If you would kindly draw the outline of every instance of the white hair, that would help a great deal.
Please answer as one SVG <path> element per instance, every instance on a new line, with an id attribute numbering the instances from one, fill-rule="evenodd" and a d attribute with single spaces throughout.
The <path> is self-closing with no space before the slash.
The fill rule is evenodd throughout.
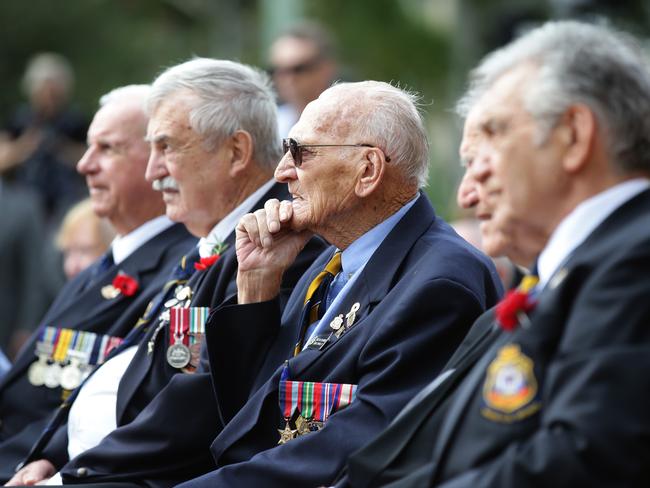
<path id="1" fill-rule="evenodd" d="M 278 133 L 275 97 L 268 75 L 262 71 L 252 67 L 231 61 L 202 58 L 196 58 L 167 69 L 152 83 L 152 90 L 147 102 L 146 110 L 150 115 L 162 101 L 171 94 L 183 90 L 189 91 L 198 101 L 190 112 L 189 121 L 193 130 L 202 135 L 207 145 L 212 147 L 238 130 L 243 130 L 249 133 L 253 140 L 254 159 L 259 165 L 274 169 L 282 155 Z"/>
<path id="2" fill-rule="evenodd" d="M 427 186 L 428 176 L 429 150 L 427 136 L 419 106 L 419 97 L 416 93 L 408 91 L 384 82 L 372 81 L 364 81 L 355 83 L 337 83 L 325 91 L 320 97 L 340 97 L 353 100 L 353 104 L 356 132 L 359 138 L 358 143 L 367 143 L 377 145 L 391 159 L 390 163 L 401 170 L 403 175 L 409 180 L 416 182 L 419 188 Z"/>
<path id="3" fill-rule="evenodd" d="M 99 102 L 100 108 L 110 103 L 120 100 L 132 99 L 142 104 L 143 113 L 145 109 L 145 103 L 151 91 L 151 86 L 144 84 L 134 84 L 132 85 L 128 85 L 116 88 L 108 92 L 100 97 Z"/>
<path id="4" fill-rule="evenodd" d="M 571 21 L 547 22 L 506 46 L 488 55 L 471 74 L 469 89 L 456 106 L 458 113 L 464 117 L 478 100 L 501 75 L 525 62 L 531 62 L 538 66 L 537 78 L 526 88 L 524 101 L 526 108 L 537 121 L 545 137 L 571 104 L 580 103 L 590 106 L 607 137 L 608 150 L 616 169 L 623 171 L 650 170 L 650 72 L 647 61 L 641 49 L 630 36 L 606 27 Z"/>

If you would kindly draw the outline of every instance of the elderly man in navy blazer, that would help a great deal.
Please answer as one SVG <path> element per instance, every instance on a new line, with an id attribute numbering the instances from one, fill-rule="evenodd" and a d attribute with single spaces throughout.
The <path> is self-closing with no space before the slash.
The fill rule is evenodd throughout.
<path id="1" fill-rule="evenodd" d="M 146 177 L 162 192 L 168 217 L 183 224 L 201 239 L 182 261 L 183 278 L 177 277 L 162 289 L 123 346 L 80 389 L 67 411 L 62 408 L 28 455 L 25 465 L 11 482 L 25 485 L 52 476 L 58 468 L 64 482 L 130 480 L 145 484 L 172 483 L 175 470 L 190 474 L 185 458 L 206 469 L 210 468 L 209 443 L 220 429 L 209 375 L 199 361 L 206 313 L 236 291 L 235 226 L 242 215 L 262 207 L 269 198 L 288 198 L 287 187 L 271 177 L 281 153 L 277 132 L 275 97 L 267 74 L 259 70 L 233 61 L 197 58 L 167 69 L 154 81 L 147 105 L 150 116 L 147 136 L 152 148 Z M 314 237 L 283 276 L 282 295 L 286 297 L 315 257 L 326 247 L 322 240 Z M 190 437 L 193 449 L 206 453 L 196 458 L 188 454 L 182 441 Z M 140 415 L 145 410 L 154 412 L 153 422 L 146 421 L 150 414 Z M 186 327 L 179 327 L 183 313 Z M 142 435 L 141 425 L 150 430 Z M 201 406 L 197 412 L 190 406 Z M 111 399 L 110 408 L 103 407 Z"/>
<path id="2" fill-rule="evenodd" d="M 276 171 L 276 179 L 288 184 L 293 201 L 269 200 L 263 209 L 243 217 L 237 229 L 238 295 L 213 312 L 209 321 L 220 324 L 208 336 L 212 375 L 221 419 L 228 423 L 211 447 L 218 469 L 181 486 L 315 486 L 331 482 L 349 454 L 386 426 L 401 408 L 421 387 L 437 374 L 477 316 L 499 298 L 496 272 L 487 258 L 460 238 L 437 216 L 420 188 L 426 183 L 428 156 L 424 126 L 411 94 L 379 81 L 335 85 L 309 104 L 284 144 L 285 154 Z M 277 298 L 282 275 L 309 237 L 317 233 L 333 244 L 306 273 L 295 288 L 283 313 Z M 226 341 L 235 332 L 248 338 L 240 344 Z M 260 351 L 267 351 L 264 362 L 256 359 Z"/>
<path id="3" fill-rule="evenodd" d="M 144 310 L 150 299 L 162 285 L 170 269 L 195 240 L 182 225 L 173 223 L 164 214 L 164 204 L 159 194 L 151 189 L 144 176 L 149 154 L 148 146 L 143 139 L 146 133 L 147 121 L 143 105 L 151 87 L 144 85 L 134 85 L 116 89 L 104 96 L 88 131 L 88 149 L 77 165 L 78 171 L 85 175 L 95 213 L 108 219 L 116 229 L 118 236 L 106 256 L 65 285 L 43 318 L 39 327 L 0 384 L 0 478 L 5 481 L 11 477 L 15 467 L 38 437 L 46 424 L 48 415 L 58 407 L 74 385 L 64 380 L 85 371 L 105 355 L 99 348 L 104 339 L 124 337 Z M 129 289 L 116 287 L 118 275 L 122 277 L 122 285 L 132 283 Z M 73 365 L 73 353 L 79 353 Z M 87 346 L 96 348 L 88 354 Z M 87 349 L 80 348 L 83 341 Z"/>
<path id="4" fill-rule="evenodd" d="M 336 486 L 447 487 L 646 487 L 650 480 L 650 397 L 650 331 L 647 320 L 650 315 L 650 179 L 650 71 L 645 54 L 633 39 L 607 28 L 572 22 L 548 23 L 487 57 L 473 73 L 471 88 L 459 107 L 466 117 L 465 134 L 477 133 L 477 149 L 466 164 L 480 194 L 491 201 L 490 220 L 521 222 L 534 231 L 550 236 L 537 261 L 539 285 L 510 296 L 496 313 L 505 330 L 469 368 L 446 370 L 456 384 L 450 389 L 444 377 L 404 410 L 398 420 L 369 446 L 350 457 L 348 478 Z"/>

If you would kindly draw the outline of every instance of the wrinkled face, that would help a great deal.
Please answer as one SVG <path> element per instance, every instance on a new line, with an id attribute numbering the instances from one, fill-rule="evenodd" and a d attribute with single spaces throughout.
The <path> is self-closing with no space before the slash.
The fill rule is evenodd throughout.
<path id="1" fill-rule="evenodd" d="M 355 186 L 358 175 L 358 166 L 354 162 L 364 157 L 364 148 L 334 147 L 303 148 L 303 161 L 301 166 L 297 169 L 289 151 L 284 155 L 276 169 L 275 176 L 279 182 L 287 183 L 289 191 L 293 197 L 293 224 L 295 229 L 306 229 L 326 237 L 329 229 L 347 218 L 356 201 Z M 341 115 L 339 108 L 334 100 L 320 98 L 307 106 L 297 123 L 291 131 L 290 136 L 302 144 L 356 144 L 362 142 L 355 139 L 352 121 Z"/>
<path id="2" fill-rule="evenodd" d="M 85 176 L 94 211 L 98 216 L 108 218 L 119 233 L 124 234 L 132 229 L 133 209 L 146 202 L 150 202 L 158 199 L 146 181 L 144 175 L 149 154 L 148 144 L 144 140 L 146 121 L 141 109 L 137 103 L 117 101 L 106 105 L 97 112 L 89 128 L 88 135 L 88 148 L 77 166 L 77 171 Z"/>
<path id="3" fill-rule="evenodd" d="M 334 75 L 334 69 L 331 60 L 321 59 L 315 45 L 311 41 L 289 37 L 284 37 L 277 40 L 271 48 L 270 59 L 273 71 L 273 79 L 281 99 L 289 104 L 300 107 L 317 98 L 319 94 L 329 86 Z"/>
<path id="4" fill-rule="evenodd" d="M 531 115 L 525 110 L 523 100 L 523 88 L 535 73 L 533 67 L 525 65 L 507 72 L 483 95 L 472 109 L 466 121 L 460 153 L 466 168 L 466 172 L 458 192 L 458 199 L 461 206 L 475 208 L 477 218 L 481 221 L 481 232 L 485 251 L 492 256 L 507 255 L 511 258 L 530 247 L 539 247 L 538 240 L 531 244 L 525 234 L 540 235 L 545 228 L 555 200 L 561 197 L 561 155 L 552 135 L 544 142 L 539 142 L 540 135 L 538 127 Z"/>
<path id="5" fill-rule="evenodd" d="M 228 174 L 228 165 L 225 156 L 228 152 L 228 143 L 220 144 L 212 150 L 208 150 L 203 138 L 191 127 L 189 119 L 190 112 L 197 102 L 189 93 L 179 92 L 164 99 L 155 109 L 150 118 L 147 137 L 151 144 L 151 155 L 147 170 L 147 180 L 152 183 L 154 188 L 162 191 L 167 216 L 174 221 L 183 223 L 196 236 L 206 236 L 216 223 L 228 213 L 231 205 L 227 202 L 234 184 Z"/>

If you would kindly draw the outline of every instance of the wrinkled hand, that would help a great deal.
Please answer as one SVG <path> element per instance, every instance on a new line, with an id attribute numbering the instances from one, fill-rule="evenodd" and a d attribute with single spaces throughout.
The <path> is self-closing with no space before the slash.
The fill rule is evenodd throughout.
<path id="1" fill-rule="evenodd" d="M 42 459 L 28 464 L 21 469 L 7 482 L 5 486 L 29 486 L 34 485 L 41 481 L 48 479 L 56 473 L 55 467 L 48 460 Z"/>
<path id="2" fill-rule="evenodd" d="M 291 201 L 268 200 L 264 208 L 242 217 L 236 229 L 236 249 L 239 266 L 237 281 L 239 303 L 259 302 L 271 299 L 279 293 L 283 272 L 291 265 L 312 234 L 307 231 L 296 231 L 291 228 L 293 209 Z"/>

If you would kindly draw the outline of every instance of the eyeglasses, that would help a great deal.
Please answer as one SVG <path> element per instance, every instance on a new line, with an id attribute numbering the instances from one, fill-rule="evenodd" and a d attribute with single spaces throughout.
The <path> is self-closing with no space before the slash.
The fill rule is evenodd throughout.
<path id="1" fill-rule="evenodd" d="M 303 154 L 303 148 L 320 147 L 377 147 L 370 144 L 301 144 L 292 138 L 284 138 L 282 141 L 282 150 L 285 155 L 288 151 L 291 155 L 295 166 L 299 168 L 302 164 Z M 385 155 L 386 162 L 390 162 L 391 158 L 387 155 Z"/>
<path id="2" fill-rule="evenodd" d="M 299 75 L 311 71 L 317 67 L 322 61 L 322 57 L 318 56 L 316 57 L 291 66 L 282 67 L 280 66 L 272 66 L 266 70 L 270 76 L 279 75 L 279 76 L 286 75 Z"/>

